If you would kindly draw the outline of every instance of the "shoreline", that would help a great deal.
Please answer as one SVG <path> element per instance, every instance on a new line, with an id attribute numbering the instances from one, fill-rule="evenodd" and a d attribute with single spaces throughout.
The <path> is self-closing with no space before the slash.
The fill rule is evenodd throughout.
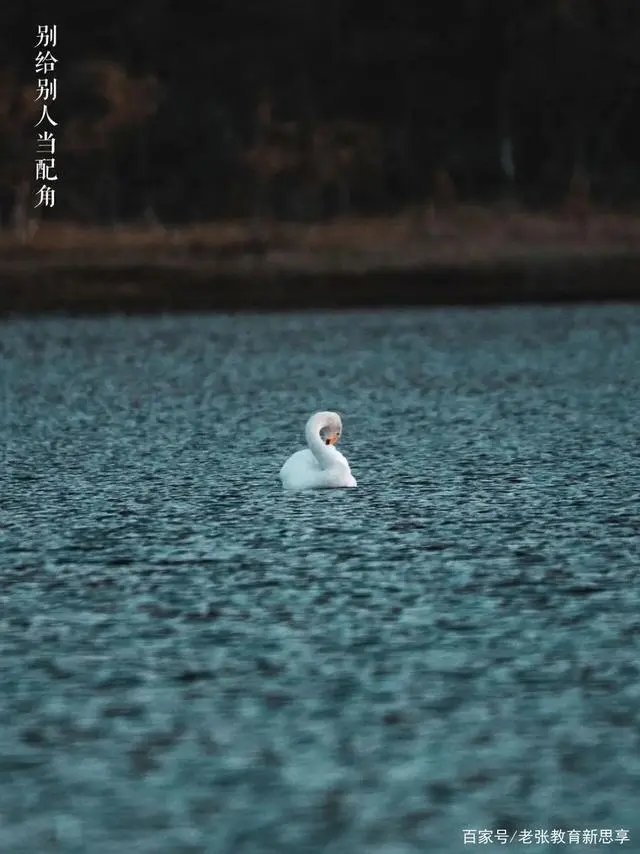
<path id="1" fill-rule="evenodd" d="M 394 306 L 477 305 L 541 302 L 640 300 L 640 219 L 609 215 L 578 222 L 565 217 L 501 214 L 467 208 L 455 215 L 351 220 L 312 226 L 274 224 L 259 231 L 245 223 L 208 224 L 172 230 L 160 227 L 85 228 L 77 225 L 45 225 L 29 239 L 18 240 L 14 234 L 0 234 L 0 315 L 135 313 L 195 311 L 267 311 Z"/>

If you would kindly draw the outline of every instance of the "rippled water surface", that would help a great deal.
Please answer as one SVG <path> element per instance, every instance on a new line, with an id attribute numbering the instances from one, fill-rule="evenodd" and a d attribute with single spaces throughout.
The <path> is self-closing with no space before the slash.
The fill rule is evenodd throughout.
<path id="1" fill-rule="evenodd" d="M 247 852 L 382 854 L 475 851 L 463 842 L 463 829 L 627 829 L 631 842 L 614 850 L 640 850 L 640 439 L 640 307 L 580 307 L 259 316 L 9 320 L 0 325 L 0 446 L 4 457 L 0 477 L 0 849 L 7 854 L 66 852 L 156 854 Z M 359 482 L 358 489 L 285 495 L 276 476 L 283 459 L 300 446 L 306 417 L 324 407 L 344 413 L 344 451 Z M 483 850 L 528 850 L 516 843 L 481 846 Z"/>

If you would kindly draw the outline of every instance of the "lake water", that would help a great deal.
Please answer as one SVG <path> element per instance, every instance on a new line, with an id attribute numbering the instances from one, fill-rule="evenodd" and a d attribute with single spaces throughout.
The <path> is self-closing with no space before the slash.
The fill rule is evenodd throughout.
<path id="1" fill-rule="evenodd" d="M 637 851 L 640 844 L 640 439 L 640 306 L 585 306 L 261 316 L 9 320 L 0 325 L 0 445 L 3 456 L 0 484 L 0 850 L 9 853 L 163 854 L 245 852 L 363 854 L 526 850 L 523 831 L 540 832 L 534 850 L 593 851 L 595 844 L 545 844 L 543 832 L 595 830 L 598 840 L 625 830 L 631 839 L 609 849 Z M 283 460 L 301 445 L 307 415 L 328 407 L 344 414 L 343 450 L 359 483 L 358 489 L 284 495 L 276 475 Z M 465 831 L 492 830 L 493 844 L 473 843 Z"/>

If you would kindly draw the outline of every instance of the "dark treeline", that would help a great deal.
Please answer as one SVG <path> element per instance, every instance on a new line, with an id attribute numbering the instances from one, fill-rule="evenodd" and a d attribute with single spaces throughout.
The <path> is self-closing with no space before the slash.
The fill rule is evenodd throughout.
<path id="1" fill-rule="evenodd" d="M 36 24 L 58 24 L 58 96 L 51 110 L 56 120 L 58 197 L 49 218 L 104 223 L 154 217 L 168 223 L 263 214 L 298 220 L 321 219 L 343 213 L 389 212 L 436 197 L 486 201 L 508 198 L 525 205 L 555 205 L 576 185 L 604 206 L 631 206 L 640 199 L 640 0 L 395 0 L 378 7 L 362 0 L 215 0 L 209 6 L 156 0 L 87 3 L 57 0 L 36 16 L 30 4 L 4 3 L 0 8 L 0 205 L 4 226 L 25 206 L 34 188 L 34 126 L 42 106 L 33 102 Z"/>

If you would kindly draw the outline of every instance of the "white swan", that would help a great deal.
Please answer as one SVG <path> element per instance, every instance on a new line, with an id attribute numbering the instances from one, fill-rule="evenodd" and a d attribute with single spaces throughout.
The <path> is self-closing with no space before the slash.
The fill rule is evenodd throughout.
<path id="1" fill-rule="evenodd" d="M 291 455 L 283 465 L 279 473 L 284 489 L 298 490 L 322 488 L 356 487 L 357 483 L 351 472 L 348 461 L 334 446 L 339 441 L 342 431 L 342 420 L 336 412 L 323 411 L 310 416 L 305 428 L 305 437 L 309 448 L 298 451 Z"/>

